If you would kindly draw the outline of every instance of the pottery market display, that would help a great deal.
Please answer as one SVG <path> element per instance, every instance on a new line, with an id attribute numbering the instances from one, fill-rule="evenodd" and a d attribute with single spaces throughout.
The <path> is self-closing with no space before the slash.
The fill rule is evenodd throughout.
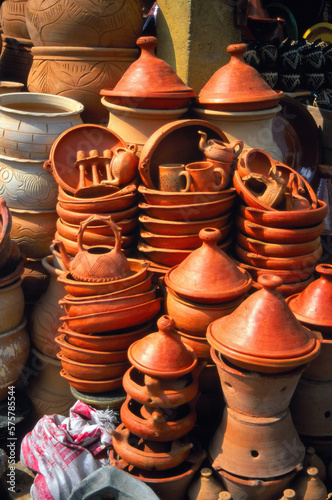
<path id="1" fill-rule="evenodd" d="M 127 398 L 120 410 L 121 424 L 112 432 L 114 450 L 110 455 L 111 464 L 139 477 L 150 485 L 160 498 L 166 500 L 172 490 L 172 483 L 179 473 L 189 472 L 188 465 L 194 460 L 194 443 L 188 435 L 196 421 L 195 407 L 198 389 L 198 375 L 203 366 L 197 366 L 197 359 L 193 350 L 185 346 L 180 337 L 174 330 L 174 321 L 166 315 L 159 318 L 157 324 L 159 330 L 133 343 L 128 350 L 128 356 L 132 366 L 124 377 L 124 387 L 127 393 Z M 185 486 L 178 485 L 176 499 L 183 496 L 192 477 L 192 472 L 187 479 Z M 204 458 L 202 451 L 197 460 L 198 467 Z M 157 482 L 145 480 L 151 473 Z M 164 483 L 161 490 L 160 482 Z"/>

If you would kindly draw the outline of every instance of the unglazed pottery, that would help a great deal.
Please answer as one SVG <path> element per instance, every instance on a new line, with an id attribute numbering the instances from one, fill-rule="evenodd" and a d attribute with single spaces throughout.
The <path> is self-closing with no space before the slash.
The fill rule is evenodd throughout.
<path id="1" fill-rule="evenodd" d="M 105 244 L 107 245 L 114 246 L 115 242 L 115 237 L 110 227 L 101 222 L 88 226 L 83 235 L 83 244 L 90 246 L 97 246 Z M 93 214 L 87 217 L 81 217 L 81 221 L 77 224 L 71 224 L 66 222 L 61 218 L 59 217 L 56 224 L 57 231 L 61 237 L 77 242 L 77 235 L 79 231 L 81 222 L 93 216 Z M 118 220 L 116 224 L 121 230 L 123 236 L 130 236 L 136 228 L 138 224 L 138 218 L 133 218 L 129 219 Z M 107 218 L 111 217 L 114 223 L 112 212 L 110 215 L 99 214 L 103 217 Z M 125 237 L 122 243 L 126 246 L 126 241 Z M 57 212 L 59 214 L 58 209 Z"/>
<path id="2" fill-rule="evenodd" d="M 22 39 L 28 39 L 30 38 L 28 30 L 26 24 L 26 10 L 27 0 L 6 0 L 2 2 L 1 11 L 1 24 L 3 33 L 7 37 L 12 37 Z"/>
<path id="3" fill-rule="evenodd" d="M 201 360 L 211 360 L 210 355 L 210 346 L 207 341 L 205 336 L 195 336 L 191 334 L 187 334 L 178 330 L 177 330 L 184 344 L 192 348 L 196 354 L 197 358 Z"/>
<path id="4" fill-rule="evenodd" d="M 323 460 L 317 455 L 315 450 L 314 447 L 310 446 L 306 448 L 306 453 L 305 457 L 304 466 L 306 468 L 310 467 L 314 467 L 317 468 L 319 477 L 322 481 L 326 481 L 326 467 Z"/>
<path id="5" fill-rule="evenodd" d="M 136 200 L 137 195 L 135 191 L 137 189 L 135 184 L 131 184 L 119 190 L 116 186 L 112 186 L 111 193 L 106 194 L 101 192 L 99 197 L 90 197 L 86 198 L 78 197 L 74 197 L 72 193 L 67 192 L 59 186 L 59 191 L 58 200 L 65 209 L 85 213 L 94 213 L 107 212 L 120 211 L 133 206 Z M 48 163 L 44 163 L 44 168 L 48 169 Z"/>
<path id="6" fill-rule="evenodd" d="M 143 241 L 139 241 L 137 245 L 138 251 L 147 259 L 153 263 L 163 266 L 167 269 L 174 266 L 179 264 L 191 253 L 192 249 L 172 249 L 160 247 L 154 247 Z"/>
<path id="7" fill-rule="evenodd" d="M 32 44 L 31 40 L 19 38 L 19 39 L 5 36 L 4 34 L 1 35 L 2 49 L 0 63 L 1 80 L 12 81 L 16 81 L 24 84 L 23 90 L 27 91 L 27 79 L 32 63 L 32 56 L 31 52 Z M 18 93 L 21 90 L 17 90 Z"/>
<path id="8" fill-rule="evenodd" d="M 193 350 L 185 346 L 181 340 L 180 336 L 173 330 L 175 326 L 174 321 L 170 316 L 164 315 L 157 320 L 158 331 L 151 334 L 131 345 L 128 351 L 128 357 L 131 363 L 139 370 L 148 375 L 163 379 L 170 379 L 180 377 L 193 370 L 197 363 L 197 359 Z"/>
<path id="9" fill-rule="evenodd" d="M 200 91 L 196 99 L 199 105 L 204 108 L 215 110 L 238 111 L 261 110 L 267 108 L 271 108 L 277 104 L 283 95 L 282 92 L 275 93 L 271 88 L 254 68 L 246 64 L 243 59 L 243 55 L 247 49 L 247 44 L 235 44 L 227 46 L 227 51 L 231 56 L 230 62 L 216 71 L 210 79 Z M 250 82 L 250 90 L 248 87 L 248 82 Z"/>
<path id="10" fill-rule="evenodd" d="M 218 192 L 183 192 L 179 193 L 174 191 L 172 192 L 168 191 L 156 190 L 150 189 L 143 185 L 139 185 L 138 190 L 144 197 L 147 203 L 153 205 L 183 205 L 203 203 L 220 200 L 228 197 L 234 193 L 234 188 L 230 188 L 226 190 L 222 190 Z"/>
<path id="11" fill-rule="evenodd" d="M 137 149 L 137 144 L 131 144 L 126 147 L 121 147 L 116 149 L 114 154 L 110 165 L 112 180 L 108 179 L 105 183 L 107 185 L 126 185 L 133 181 L 133 180 L 137 178 L 138 170 L 138 159 L 136 155 Z"/>
<path id="12" fill-rule="evenodd" d="M 1 367 L 0 371 L 1 375 L 0 396 L 1 401 L 7 398 L 8 386 L 14 385 L 20 375 L 29 355 L 30 343 L 28 333 L 26 327 L 26 320 L 24 317 L 20 324 L 13 329 L 5 332 L 0 335 L 1 357 Z"/>
<path id="13" fill-rule="evenodd" d="M 214 477 L 211 469 L 205 467 L 200 470 L 199 476 L 191 483 L 188 489 L 188 496 L 189 500 L 219 500 L 219 493 L 223 491 L 222 484 L 218 481 Z"/>
<path id="14" fill-rule="evenodd" d="M 151 321 L 138 327 L 128 328 L 124 330 L 118 330 L 102 335 L 95 335 L 79 333 L 70 329 L 64 324 L 59 329 L 59 334 L 66 334 L 66 341 L 75 346 L 84 349 L 96 351 L 121 351 L 128 348 L 133 342 L 143 337 L 151 332 Z"/>
<path id="15" fill-rule="evenodd" d="M 76 256 L 79 251 L 77 242 L 60 235 L 58 231 L 56 231 L 54 236 L 56 241 L 61 240 L 68 255 L 74 257 Z M 122 236 L 122 247 L 121 251 L 127 258 L 133 254 L 133 247 L 137 239 L 135 232 L 130 235 L 126 235 Z M 97 235 L 97 244 L 95 239 L 92 245 L 84 245 L 86 251 L 95 247 L 100 247 L 105 246 L 112 248 L 114 243 L 114 238 L 101 235 Z M 88 238 L 90 234 L 85 233 L 86 237 Z"/>
<path id="16" fill-rule="evenodd" d="M 273 243 L 269 243 L 253 238 L 246 236 L 240 232 L 237 231 L 236 240 L 240 247 L 243 249 L 258 255 L 268 257 L 286 257 L 301 256 L 317 250 L 321 245 L 321 238 L 319 237 L 311 241 L 302 243 L 283 244 Z"/>
<path id="17" fill-rule="evenodd" d="M 37 259 L 41 259 L 47 256 L 49 253 L 50 246 L 54 237 L 57 215 L 56 211 L 45 210 L 41 211 L 11 209 L 12 219 L 11 237 L 19 246 L 22 253 L 28 258 Z"/>
<path id="18" fill-rule="evenodd" d="M 228 302 L 241 297 L 248 291 L 251 286 L 252 281 L 249 274 L 242 272 L 223 251 L 219 248 L 217 244 L 220 238 L 220 231 L 209 227 L 200 231 L 199 236 L 202 242 L 201 247 L 194 251 L 178 266 L 170 270 L 165 277 L 165 285 L 182 297 L 199 302 L 209 304 L 215 303 Z"/>
<path id="19" fill-rule="evenodd" d="M 261 364 L 261 369 L 255 371 L 264 371 L 264 367 L 279 366 L 281 371 L 305 364 L 317 356 L 320 349 L 319 340 L 315 334 L 301 325 L 276 289 L 282 282 L 281 278 L 277 276 L 261 275 L 257 281 L 264 287 L 250 296 L 231 314 L 210 324 L 207 330 L 207 338 L 210 344 L 223 355 L 237 365 L 242 366 L 252 358 L 254 364 Z"/>
<path id="20" fill-rule="evenodd" d="M 231 409 L 226 407 L 220 424 L 209 446 L 209 453 L 213 469 L 218 470 L 223 469 L 231 473 L 242 477 L 268 479 L 287 474 L 300 465 L 305 455 L 305 448 L 300 440 L 292 421 L 291 415 L 288 409 L 272 417 L 253 417 L 241 414 Z M 291 450 L 285 447 L 285 441 L 293 444 Z"/>
<path id="21" fill-rule="evenodd" d="M 110 102 L 116 104 L 135 108 L 156 109 L 179 109 L 189 104 L 190 98 L 195 95 L 194 91 L 183 82 L 176 74 L 170 65 L 161 59 L 157 58 L 155 54 L 155 48 L 158 42 L 156 38 L 151 36 L 139 38 L 136 43 L 141 49 L 140 57 L 129 67 L 120 80 L 114 87 L 109 90 L 104 88 L 100 93 Z M 143 86 L 141 78 L 144 73 L 144 84 Z"/>
<path id="22" fill-rule="evenodd" d="M 185 164 L 160 164 L 159 167 L 159 190 L 161 191 L 174 193 L 175 192 L 188 192 L 190 189 L 190 181 L 188 185 L 186 174 L 184 173 Z"/>
<path id="23" fill-rule="evenodd" d="M 57 202 L 56 209 L 58 214 L 62 221 L 68 224 L 78 225 L 86 219 L 92 216 L 94 213 L 85 213 L 64 208 L 60 202 Z M 138 211 L 138 206 L 133 206 L 127 209 L 113 212 L 101 212 L 101 216 L 112 216 L 112 220 L 117 223 L 124 220 L 133 219 L 137 215 Z"/>
<path id="24" fill-rule="evenodd" d="M 52 144 L 59 135 L 65 130 L 78 124 L 82 123 L 80 115 L 84 108 L 80 103 L 72 99 L 65 97 L 48 94 L 42 95 L 38 93 L 28 92 L 20 92 L 18 93 L 6 94 L 0 95 L 0 111 L 1 123 L 0 130 L 1 134 L 0 145 L 0 154 L 11 157 L 17 158 L 46 160 L 48 156 Z"/>
<path id="25" fill-rule="evenodd" d="M 5 334 L 5 333 L 18 327 L 18 325 L 22 322 L 24 314 L 24 306 L 25 302 L 24 297 L 22 286 L 22 279 L 18 278 L 15 282 L 6 286 L 0 287 L 0 316 L 1 320 L 0 327 L 0 334 Z M 15 310 L 15 314 L 13 314 L 13 310 Z"/>
<path id="26" fill-rule="evenodd" d="M 12 217 L 11 213 L 4 199 L 0 197 L 0 215 L 1 219 L 0 242 L 0 268 L 4 266 L 11 257 L 13 250 L 13 244 L 11 239 Z"/>
<path id="27" fill-rule="evenodd" d="M 304 254 L 305 255 L 282 257 L 272 257 L 263 255 L 245 250 L 239 245 L 235 245 L 235 252 L 237 256 L 241 261 L 257 267 L 272 269 L 274 270 L 281 269 L 287 270 L 288 269 L 292 270 L 301 269 L 315 265 L 322 255 L 323 251 L 322 245 L 320 244 L 317 249 L 310 253 Z"/>
<path id="28" fill-rule="evenodd" d="M 159 248 L 170 249 L 186 250 L 190 249 L 194 249 L 200 246 L 200 240 L 198 235 L 192 234 L 194 235 L 165 236 L 144 231 L 141 230 L 140 233 L 141 239 L 148 245 Z M 232 226 L 230 223 L 226 228 L 230 230 Z"/>
<path id="29" fill-rule="evenodd" d="M 192 192 L 208 192 L 219 191 L 226 187 L 229 181 L 229 175 L 221 168 L 216 166 L 210 161 L 204 161 L 200 162 L 196 162 L 190 163 L 185 166 L 185 170 L 187 173 L 187 184 Z"/>
<path id="30" fill-rule="evenodd" d="M 91 393 L 103 393 L 107 391 L 111 391 L 122 387 L 122 376 L 116 378 L 104 380 L 79 379 L 79 378 L 69 375 L 63 368 L 60 372 L 60 376 L 67 380 L 70 385 L 76 389 L 82 392 Z"/>
<path id="31" fill-rule="evenodd" d="M 169 221 L 151 217 L 144 215 L 139 216 L 139 220 L 147 231 L 152 233 L 166 236 L 197 235 L 201 229 L 208 227 L 218 229 L 222 232 L 231 218 L 232 214 L 230 210 L 219 217 L 197 221 Z"/>
<path id="32" fill-rule="evenodd" d="M 83 105 L 82 118 L 85 123 L 99 123 L 107 121 L 107 111 L 100 101 L 99 91 L 106 86 L 112 87 L 116 84 L 129 66 L 137 57 L 137 50 L 130 48 L 89 47 L 85 46 L 68 48 L 67 44 L 63 46 L 46 46 L 32 47 L 33 61 L 28 76 L 28 91 L 44 94 L 52 94 L 74 99 Z M 72 78 L 67 78 L 69 73 Z"/>
<path id="33" fill-rule="evenodd" d="M 83 363 L 92 364 L 102 364 L 119 363 L 123 362 L 127 360 L 127 350 L 117 351 L 96 351 L 71 345 L 66 339 L 66 334 L 62 334 L 54 339 L 59 347 L 60 345 L 61 351 L 66 358 Z"/>
<path id="34" fill-rule="evenodd" d="M 68 358 L 61 351 L 56 355 L 60 360 L 64 370 L 67 373 L 73 377 L 85 380 L 106 380 L 122 376 L 128 368 L 129 364 L 127 360 L 126 361 L 117 363 L 113 362 L 105 364 L 100 364 L 98 363 L 94 364 L 84 363 L 72 360 Z"/>
<path id="35" fill-rule="evenodd" d="M 243 142 L 240 140 L 233 142 L 235 143 L 228 144 L 216 139 L 211 139 L 207 140 L 207 134 L 202 131 L 198 131 L 201 137 L 199 144 L 199 148 L 201 149 L 204 155 L 207 160 L 211 160 L 219 162 L 233 162 L 233 160 L 239 156 L 242 151 L 243 147 Z"/>
<path id="36" fill-rule="evenodd" d="M 6 202 L 8 207 L 12 209 L 26 210 L 55 210 L 57 199 L 58 189 L 55 180 L 43 168 L 43 160 L 33 160 L 11 157 L 0 155 L 0 195 Z"/>
<path id="37" fill-rule="evenodd" d="M 325 500 L 327 497 L 327 490 L 323 482 L 319 479 L 318 469 L 315 467 L 308 467 L 305 474 L 300 475 L 294 482 L 293 486 L 296 493 L 296 498 L 299 498 L 301 500 Z"/>
<path id="38" fill-rule="evenodd" d="M 127 0 L 110 4 L 106 0 L 96 3 L 91 0 L 72 0 L 68 2 L 58 2 L 46 0 L 27 0 L 26 19 L 28 32 L 35 46 L 67 45 L 69 39 L 71 45 L 76 46 L 135 47 L 135 42 L 141 31 L 143 20 L 141 9 L 141 2 L 137 0 Z"/>
<path id="39" fill-rule="evenodd" d="M 147 261 L 136 259 L 128 259 L 129 265 L 129 272 L 127 277 L 122 279 L 105 282 L 88 282 L 75 280 L 72 275 L 68 272 L 66 274 L 59 276 L 59 281 L 63 282 L 65 286 L 65 290 L 70 294 L 76 297 L 83 297 L 104 294 L 123 290 L 139 283 L 145 280 L 147 276 L 149 264 Z"/>
<path id="40" fill-rule="evenodd" d="M 6 93 L 10 93 L 19 92 L 23 89 L 24 85 L 23 83 L 6 81 L 4 80 L 0 80 L 0 94 Z"/>

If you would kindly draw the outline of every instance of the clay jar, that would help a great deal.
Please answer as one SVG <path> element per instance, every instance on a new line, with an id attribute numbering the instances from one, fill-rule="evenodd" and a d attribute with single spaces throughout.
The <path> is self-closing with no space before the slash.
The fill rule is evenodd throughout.
<path id="1" fill-rule="evenodd" d="M 191 192 L 208 192 L 219 191 L 227 185 L 229 180 L 229 176 L 222 168 L 218 167 L 215 168 L 212 162 L 193 162 L 185 166 L 185 170 L 187 174 L 187 178 L 186 191 L 189 184 Z"/>
<path id="2" fill-rule="evenodd" d="M 135 47 L 136 38 L 140 35 L 143 22 L 141 3 L 136 0 L 121 0 L 110 3 L 106 0 L 96 2 L 92 0 L 28 0 L 26 10 L 26 23 L 32 42 L 36 46 L 68 45 L 68 39 L 71 46 L 102 47 Z"/>

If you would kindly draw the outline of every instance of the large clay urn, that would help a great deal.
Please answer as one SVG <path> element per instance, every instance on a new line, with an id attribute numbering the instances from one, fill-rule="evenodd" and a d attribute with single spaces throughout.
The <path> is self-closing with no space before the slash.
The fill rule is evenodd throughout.
<path id="1" fill-rule="evenodd" d="M 4 0 L 1 5 L 1 11 L 0 18 L 2 30 L 6 37 L 12 37 L 20 39 L 30 39 L 26 24 L 26 17 L 25 12 L 27 0 Z"/>
<path id="2" fill-rule="evenodd" d="M 111 2 L 104 0 L 28 0 L 26 10 L 26 18 L 27 28 L 34 45 L 41 46 L 64 45 L 94 47 L 135 47 L 135 41 L 140 34 L 143 23 L 141 0 L 118 0 Z"/>

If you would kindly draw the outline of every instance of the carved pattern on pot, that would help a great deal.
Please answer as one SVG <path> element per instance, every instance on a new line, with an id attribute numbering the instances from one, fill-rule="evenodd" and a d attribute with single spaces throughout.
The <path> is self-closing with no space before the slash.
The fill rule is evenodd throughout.
<path id="1" fill-rule="evenodd" d="M 2 29 L 5 36 L 23 39 L 30 39 L 26 24 L 26 17 L 25 15 L 27 0 L 18 1 L 16 0 L 5 0 L 1 6 L 1 12 L 0 17 Z"/>

